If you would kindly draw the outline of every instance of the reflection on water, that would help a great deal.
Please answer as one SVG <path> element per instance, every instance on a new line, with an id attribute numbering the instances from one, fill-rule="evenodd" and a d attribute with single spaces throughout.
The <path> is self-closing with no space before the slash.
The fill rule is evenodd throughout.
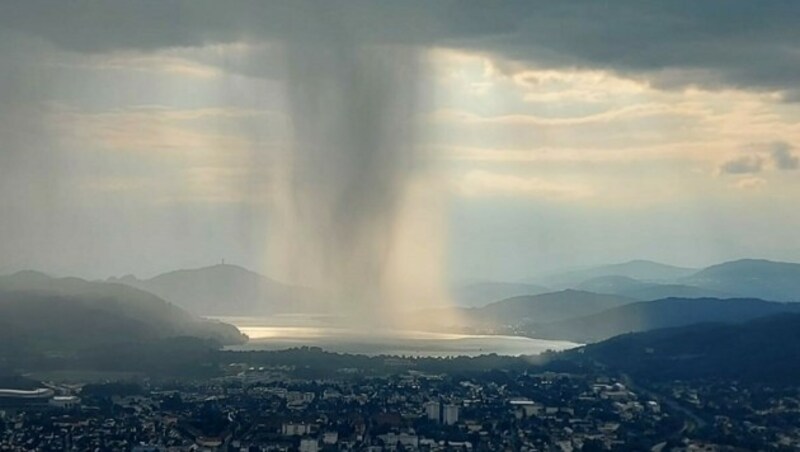
<path id="1" fill-rule="evenodd" d="M 244 345 L 228 347 L 232 350 L 276 350 L 304 346 L 316 346 L 333 352 L 375 355 L 379 354 L 413 356 L 474 356 L 493 353 L 512 356 L 525 355 L 535 355 L 548 350 L 562 350 L 578 346 L 579 344 L 563 341 L 544 340 L 513 336 L 473 335 L 404 330 L 371 330 L 367 328 L 360 330 L 354 330 L 332 326 L 323 318 L 292 317 L 281 316 L 266 318 L 238 317 L 219 317 L 218 319 L 237 326 L 242 332 L 250 337 L 250 342 Z"/>

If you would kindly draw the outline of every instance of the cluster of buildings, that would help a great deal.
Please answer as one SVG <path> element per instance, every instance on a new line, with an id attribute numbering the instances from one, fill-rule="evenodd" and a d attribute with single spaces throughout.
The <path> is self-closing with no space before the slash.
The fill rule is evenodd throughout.
<path id="1" fill-rule="evenodd" d="M 424 406 L 426 416 L 428 420 L 438 423 L 442 423 L 446 425 L 455 425 L 459 419 L 459 405 L 452 403 L 443 404 L 442 402 L 433 400 L 425 403 Z"/>
<path id="2" fill-rule="evenodd" d="M 789 450 L 800 447 L 800 394 L 774 390 L 678 384 L 640 391 L 625 380 L 602 374 L 534 373 L 508 370 L 455 375 L 423 373 L 408 369 L 384 376 L 366 375 L 350 370 L 334 373 L 325 378 L 300 378 L 289 368 L 252 368 L 239 365 L 224 377 L 201 381 L 140 382 L 134 385 L 86 385 L 70 394 L 54 385 L 36 390 L 0 392 L 0 450 L 263 451 L 309 452 L 346 450 L 387 451 L 486 451 L 503 450 L 538 451 L 639 450 L 725 450 L 724 444 L 746 444 L 752 450 Z M 749 415 L 737 417 L 733 411 L 744 402 Z"/>
<path id="3" fill-rule="evenodd" d="M 744 449 L 757 450 L 800 450 L 800 387 L 786 384 L 778 386 L 751 382 L 709 380 L 696 382 L 671 382 L 657 386 L 658 391 L 665 394 L 691 412 L 701 425 L 692 434 L 698 444 L 736 444 Z"/>
<path id="4" fill-rule="evenodd" d="M 636 435 L 647 438 L 631 426 L 656 426 L 668 417 L 656 402 L 642 399 L 617 381 L 563 374 L 533 374 L 505 371 L 460 376 L 427 374 L 408 369 L 387 376 L 369 376 L 349 371 L 336 373 L 326 378 L 305 379 L 294 376 L 290 369 L 241 367 L 224 377 L 210 380 L 139 384 L 133 394 L 128 386 L 118 392 L 113 385 L 88 385 L 72 396 L 47 393 L 48 402 L 0 409 L 0 450 L 121 450 L 296 451 L 309 452 L 333 450 L 412 451 L 469 450 L 580 450 L 588 443 L 611 449 Z M 56 397 L 70 397 L 62 405 Z"/>

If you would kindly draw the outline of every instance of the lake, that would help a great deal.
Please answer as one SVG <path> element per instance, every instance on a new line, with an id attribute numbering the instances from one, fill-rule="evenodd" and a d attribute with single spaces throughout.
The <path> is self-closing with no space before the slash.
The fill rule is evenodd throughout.
<path id="1" fill-rule="evenodd" d="M 399 355 L 424 357 L 475 356 L 492 353 L 511 356 L 536 355 L 548 350 L 564 350 L 582 345 L 570 342 L 537 339 L 514 336 L 460 334 L 405 330 L 389 330 L 383 329 L 371 331 L 355 330 L 333 326 L 320 319 L 289 316 L 277 316 L 266 318 L 244 317 L 214 317 L 219 320 L 234 325 L 251 338 L 247 344 L 227 347 L 228 350 L 277 350 L 305 346 L 314 346 L 333 352 L 372 355 Z"/>

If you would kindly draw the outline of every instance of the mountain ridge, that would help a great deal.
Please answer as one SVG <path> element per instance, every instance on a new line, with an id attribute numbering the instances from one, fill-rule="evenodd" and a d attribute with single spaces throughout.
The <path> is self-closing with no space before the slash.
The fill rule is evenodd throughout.
<path id="1" fill-rule="evenodd" d="M 729 379 L 746 381 L 795 384 L 800 376 L 800 348 L 786 345 L 800 343 L 800 313 L 784 313 L 755 319 L 739 324 L 704 323 L 616 336 L 607 340 L 562 353 L 559 358 L 578 361 L 590 360 L 620 372 L 651 381 L 663 381 L 701 379 Z"/>
<path id="2" fill-rule="evenodd" d="M 153 293 L 183 308 L 200 315 L 218 316 L 223 315 L 269 315 L 279 313 L 299 313 L 314 311 L 313 294 L 309 289 L 282 283 L 240 266 L 229 264 L 218 264 L 210 266 L 188 269 L 179 269 L 163 273 L 147 279 L 139 279 L 129 275 L 122 278 L 111 278 L 115 281 Z"/>
<path id="3" fill-rule="evenodd" d="M 0 276 L 0 332 L 6 345 L 25 343 L 32 346 L 47 343 L 49 347 L 70 349 L 101 343 L 181 336 L 192 336 L 205 339 L 212 339 L 222 344 L 235 344 L 247 340 L 235 327 L 219 322 L 200 318 L 148 292 L 122 284 L 106 282 L 92 282 L 78 278 L 52 278 L 39 272 L 19 272 L 12 275 Z"/>
<path id="4" fill-rule="evenodd" d="M 580 315 L 587 315 L 605 309 L 637 301 L 629 298 L 570 289 L 531 296 L 523 296 L 513 297 L 495 302 L 469 311 L 469 316 L 477 321 L 484 322 L 489 321 L 509 325 L 521 325 L 534 319 L 540 322 L 550 322 Z"/>
<path id="5" fill-rule="evenodd" d="M 548 288 L 537 284 L 506 282 L 500 281 L 480 281 L 458 286 L 452 290 L 455 305 L 461 307 L 482 307 L 493 302 L 517 296 L 533 295 L 537 295 L 550 292 Z"/>
<path id="6" fill-rule="evenodd" d="M 741 296 L 756 297 L 779 301 L 789 301 L 796 302 L 800 301 L 800 264 L 762 259 L 740 259 L 725 262 L 707 267 L 688 277 L 683 278 L 682 282 L 710 289 L 729 291 Z"/>
<path id="7" fill-rule="evenodd" d="M 626 262 L 600 265 L 553 273 L 536 278 L 530 278 L 526 281 L 556 288 L 569 288 L 593 278 L 608 276 L 621 276 L 643 281 L 669 281 L 695 273 L 698 269 L 677 266 L 644 259 L 635 259 Z"/>
<path id="8" fill-rule="evenodd" d="M 549 339 L 568 340 L 582 343 L 599 341 L 623 334 L 709 322 L 728 323 L 739 323 L 781 313 L 800 313 L 800 304 L 774 302 L 757 299 L 739 298 L 729 299 L 707 298 L 690 299 L 684 298 L 667 298 L 658 300 L 637 302 L 617 307 L 587 316 L 572 318 L 548 324 L 531 325 L 528 335 Z"/>

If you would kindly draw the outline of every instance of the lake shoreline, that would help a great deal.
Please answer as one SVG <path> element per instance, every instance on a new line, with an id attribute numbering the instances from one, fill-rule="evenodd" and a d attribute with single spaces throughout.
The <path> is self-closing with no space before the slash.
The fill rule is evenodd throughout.
<path id="1" fill-rule="evenodd" d="M 267 318 L 245 317 L 213 317 L 218 320 L 234 325 L 251 339 L 245 344 L 224 347 L 229 351 L 273 351 L 301 347 L 317 347 L 330 352 L 377 356 L 382 355 L 418 357 L 435 357 L 476 356 L 492 354 L 507 356 L 525 356 L 538 355 L 548 351 L 560 351 L 582 346 L 578 343 L 531 338 L 520 336 L 429 332 L 429 331 L 373 329 L 353 330 L 313 320 L 305 321 L 299 317 L 271 317 Z"/>

